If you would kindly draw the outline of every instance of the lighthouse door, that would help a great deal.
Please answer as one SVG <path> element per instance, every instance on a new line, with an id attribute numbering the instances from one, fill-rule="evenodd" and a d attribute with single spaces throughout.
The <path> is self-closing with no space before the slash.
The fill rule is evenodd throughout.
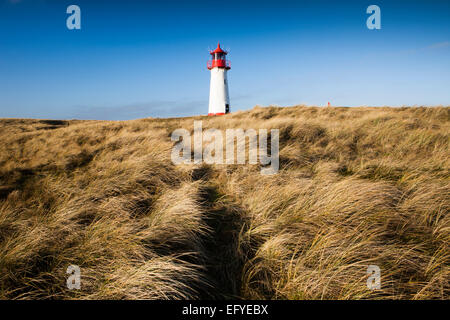
<path id="1" fill-rule="evenodd" d="M 227 104 L 225 105 L 226 109 L 225 107 L 225 113 L 229 113 L 229 104 Z"/>

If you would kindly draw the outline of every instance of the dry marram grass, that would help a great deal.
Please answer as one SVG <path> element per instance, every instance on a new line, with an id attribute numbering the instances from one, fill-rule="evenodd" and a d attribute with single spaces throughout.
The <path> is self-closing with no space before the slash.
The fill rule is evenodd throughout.
<path id="1" fill-rule="evenodd" d="M 106 121 L 0 120 L 1 151 L 0 156 L 0 299 L 185 299 L 214 298 L 293 299 L 448 299 L 450 286 L 449 155 L 450 109 L 446 107 L 424 108 L 324 108 L 298 106 L 287 108 L 260 108 L 219 117 L 200 117 L 173 119 L 147 119 L 116 122 Z M 280 170 L 277 175 L 261 176 L 258 165 L 173 165 L 170 160 L 172 145 L 169 134 L 176 128 L 193 129 L 193 120 L 203 120 L 203 128 L 278 128 L 280 132 Z M 66 268 L 73 263 L 81 267 L 82 290 L 67 290 L 66 285 Z M 366 269 L 371 263 L 381 268 L 382 290 L 371 291 L 366 288 Z"/>

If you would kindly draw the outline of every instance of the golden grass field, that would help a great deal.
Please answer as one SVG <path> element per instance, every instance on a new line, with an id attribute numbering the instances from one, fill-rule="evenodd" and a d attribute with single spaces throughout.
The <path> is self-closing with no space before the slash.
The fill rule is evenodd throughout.
<path id="1" fill-rule="evenodd" d="M 268 107 L 216 117 L 202 117 L 121 121 L 71 121 L 0 119 L 0 299 L 380 299 L 450 299 L 450 293 L 450 184 L 449 142 L 450 134 L 450 107 L 424 108 L 325 108 L 299 106 L 286 108 Z M 171 132 L 178 128 L 193 129 L 193 119 L 203 120 L 203 128 L 278 128 L 280 132 L 280 172 L 270 176 L 260 175 L 259 165 L 173 165 L 169 157 L 174 143 L 170 139 Z M 66 289 L 66 269 L 72 263 L 81 267 L 81 290 Z M 368 264 L 381 267 L 381 290 L 369 291 L 366 285 Z"/>

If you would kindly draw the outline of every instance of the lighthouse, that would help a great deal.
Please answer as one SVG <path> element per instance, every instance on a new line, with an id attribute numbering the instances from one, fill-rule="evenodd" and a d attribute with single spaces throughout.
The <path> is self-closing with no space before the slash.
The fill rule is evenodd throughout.
<path id="1" fill-rule="evenodd" d="M 221 49 L 219 42 L 217 48 L 210 52 L 212 59 L 207 62 L 207 67 L 211 73 L 210 87 L 209 106 L 208 115 L 222 115 L 230 112 L 230 104 L 228 87 L 227 72 L 230 68 L 230 62 L 226 58 L 227 52 Z"/>

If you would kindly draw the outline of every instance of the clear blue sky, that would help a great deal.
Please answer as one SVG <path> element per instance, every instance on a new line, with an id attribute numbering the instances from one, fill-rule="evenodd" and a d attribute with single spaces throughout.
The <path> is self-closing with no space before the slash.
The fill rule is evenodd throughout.
<path id="1" fill-rule="evenodd" d="M 230 1 L 186 1 L 0 0 L 0 117 L 33 118 L 124 119 L 196 115 L 207 113 L 209 89 L 208 48 L 214 48 L 219 40 L 225 49 L 229 49 L 232 68 L 229 73 L 230 94 L 232 111 L 249 109 L 256 105 L 293 105 L 303 103 L 323 106 L 329 101 L 334 105 L 350 106 L 367 105 L 450 105 L 450 1 L 437 0 L 419 1 L 410 0 L 308 1 Z M 381 30 L 369 30 L 366 26 L 366 7 L 376 3 L 381 9 Z M 67 5 L 76 4 L 81 7 L 81 30 L 66 29 Z"/>

